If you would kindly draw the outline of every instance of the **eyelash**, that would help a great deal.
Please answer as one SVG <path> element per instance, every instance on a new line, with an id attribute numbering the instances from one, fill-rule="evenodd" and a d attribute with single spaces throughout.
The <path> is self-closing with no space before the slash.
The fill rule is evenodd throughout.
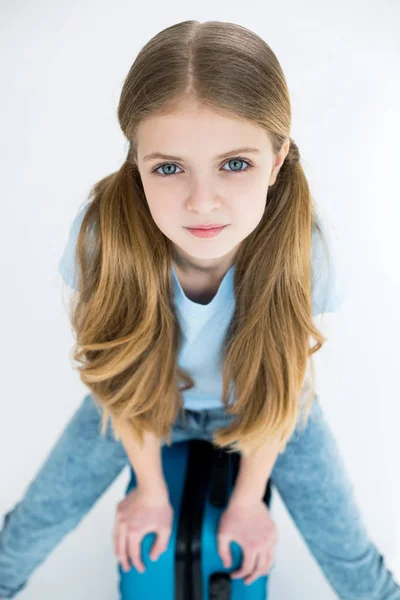
<path id="1" fill-rule="evenodd" d="M 239 157 L 235 157 L 227 160 L 223 165 L 227 164 L 233 160 L 238 160 L 245 163 L 247 166 L 247 168 L 236 171 L 229 171 L 232 173 L 237 174 L 241 173 L 246 172 L 252 168 L 253 164 L 249 161 L 243 158 Z M 163 178 L 168 177 L 166 178 L 171 177 L 175 175 L 179 175 L 179 173 L 172 173 L 168 175 L 163 174 L 161 173 L 157 173 L 158 169 L 159 169 L 165 165 L 171 165 L 178 166 L 180 165 L 175 165 L 175 163 L 163 163 L 158 166 L 154 168 L 151 172 L 155 174 L 155 175 Z"/>

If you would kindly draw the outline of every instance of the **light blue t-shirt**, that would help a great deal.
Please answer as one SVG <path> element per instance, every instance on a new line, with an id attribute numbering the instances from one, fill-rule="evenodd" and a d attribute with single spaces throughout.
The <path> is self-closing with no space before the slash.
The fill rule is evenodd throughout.
<path id="1" fill-rule="evenodd" d="M 224 407 L 221 401 L 222 393 L 222 344 L 234 312 L 235 305 L 234 292 L 234 272 L 234 263 L 226 273 L 214 298 L 205 306 L 189 299 L 185 294 L 177 276 L 174 266 L 172 266 L 174 297 L 174 304 L 183 333 L 183 339 L 178 356 L 178 365 L 190 373 L 195 383 L 195 387 L 183 392 L 184 407 L 195 411 Z M 328 236 L 328 249 L 330 256 L 330 269 L 328 273 L 328 259 L 324 245 L 316 229 L 312 236 L 312 312 L 314 316 L 327 312 L 334 312 L 339 309 L 346 295 L 346 282 L 343 276 L 338 280 L 335 262 Z M 71 226 L 67 243 L 57 269 L 70 288 L 77 289 L 77 285 L 74 264 L 76 242 L 87 206 L 86 204 L 76 216 Z M 325 235 L 326 232 L 321 222 L 319 222 Z"/>

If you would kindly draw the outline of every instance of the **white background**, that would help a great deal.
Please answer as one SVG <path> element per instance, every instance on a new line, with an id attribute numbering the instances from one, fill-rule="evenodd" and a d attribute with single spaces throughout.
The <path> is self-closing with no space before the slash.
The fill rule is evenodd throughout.
<path id="1" fill-rule="evenodd" d="M 180 1 L 137 4 L 120 0 L 114 2 L 73 0 L 32 2 L 3 0 L 1 7 L 0 51 L 2 90 L 0 98 L 1 140 L 0 160 L 2 192 L 0 230 L 2 341 L 1 348 L 0 515 L 4 515 L 20 498 L 87 391 L 68 361 L 73 339 L 64 305 L 57 267 L 71 223 L 94 182 L 121 167 L 128 147 L 118 125 L 116 114 L 121 85 L 138 51 L 153 35 L 171 24 L 189 19 L 230 21 L 248 27 L 264 38 L 276 54 L 288 80 L 293 110 L 292 137 L 299 147 L 304 168 L 317 204 L 334 229 L 342 258 L 341 268 L 348 281 L 348 296 L 340 312 L 324 316 L 323 332 L 330 338 L 315 358 L 318 394 L 341 447 L 366 527 L 399 582 L 400 576 L 399 390 L 400 289 L 399 252 L 399 57 L 399 4 L 392 0 L 322 3 L 308 0 L 253 3 L 196 3 L 191 7 Z M 34 572 L 20 600 L 117 599 L 117 570 L 112 541 L 115 507 L 123 496 L 129 473 L 125 469 L 85 518 Z M 271 600 L 329 600 L 336 598 L 276 492 L 272 511 L 280 537 L 269 588 Z"/>

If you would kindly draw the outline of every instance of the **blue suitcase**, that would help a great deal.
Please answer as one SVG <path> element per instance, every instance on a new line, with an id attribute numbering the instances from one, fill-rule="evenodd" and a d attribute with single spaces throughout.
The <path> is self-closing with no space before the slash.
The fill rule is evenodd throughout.
<path id="1" fill-rule="evenodd" d="M 124 572 L 118 562 L 120 600 L 160 599 L 165 600 L 266 600 L 268 576 L 262 576 L 247 586 L 242 579 L 231 579 L 229 574 L 240 568 L 243 556 L 240 546 L 236 542 L 231 542 L 232 566 L 225 569 L 218 553 L 217 542 L 218 523 L 230 497 L 238 472 L 240 461 L 240 453 L 228 453 L 205 440 L 193 439 L 174 443 L 169 447 L 165 445 L 161 449 L 164 476 L 169 490 L 170 501 L 174 511 L 173 526 L 167 550 L 154 562 L 148 557 L 156 539 L 156 533 L 149 533 L 142 539 L 141 552 L 145 572 L 140 574 L 132 564 L 130 572 Z M 268 479 L 263 500 L 270 508 L 272 482 Z M 126 495 L 137 485 L 134 471 L 131 467 L 131 478 L 126 490 Z"/>

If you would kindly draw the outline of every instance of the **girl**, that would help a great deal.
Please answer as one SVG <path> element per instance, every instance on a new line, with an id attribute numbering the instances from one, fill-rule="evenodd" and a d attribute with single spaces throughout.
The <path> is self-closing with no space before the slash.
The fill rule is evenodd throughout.
<path id="1" fill-rule="evenodd" d="M 131 560 L 140 569 L 139 543 L 132 545 L 126 530 L 138 510 L 162 532 L 151 552 L 154 559 L 166 548 L 172 519 L 160 466 L 160 445 L 191 436 L 212 440 L 218 446 L 242 453 L 241 469 L 231 500 L 219 524 L 218 548 L 225 565 L 230 565 L 229 541 L 235 539 L 244 549 L 244 561 L 237 574 L 249 583 L 270 570 L 277 531 L 261 498 L 269 475 L 332 588 L 341 599 L 400 600 L 400 589 L 365 530 L 341 456 L 308 376 L 311 357 L 327 340 L 313 324 L 313 316 L 339 308 L 340 300 L 334 268 L 301 164 L 298 149 L 290 137 L 291 110 L 287 85 L 278 60 L 268 45 L 254 33 L 234 23 L 185 21 L 160 32 L 141 49 L 124 82 L 118 110 L 119 123 L 130 147 L 122 168 L 94 185 L 90 201 L 74 220 L 59 271 L 76 292 L 71 301 L 71 321 L 77 338 L 73 355 L 82 381 L 91 389 L 21 501 L 6 515 L 0 541 L 0 595 L 9 599 L 25 586 L 28 577 L 69 530 L 73 529 L 127 464 L 132 464 L 138 476 L 138 493 L 124 499 L 118 508 L 115 531 L 116 554 L 127 569 Z M 195 228 L 213 224 L 224 227 L 206 236 Z M 317 343 L 309 347 L 310 335 Z"/>

